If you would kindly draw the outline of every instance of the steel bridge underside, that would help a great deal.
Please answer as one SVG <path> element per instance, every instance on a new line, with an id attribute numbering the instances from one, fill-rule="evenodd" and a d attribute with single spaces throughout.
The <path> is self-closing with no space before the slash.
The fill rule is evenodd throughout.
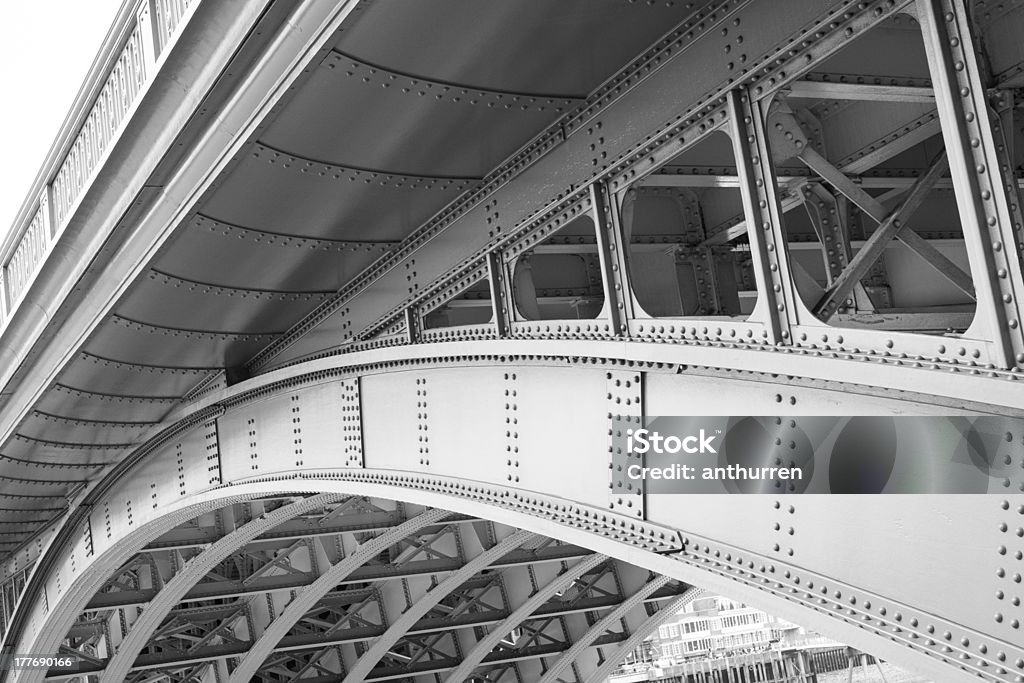
<path id="1" fill-rule="evenodd" d="M 794 421 L 778 444 L 782 456 L 804 415 L 1024 415 L 1020 88 L 1024 86 L 1024 7 L 990 0 L 786 0 L 706 0 L 702 2 L 401 0 L 190 2 L 173 32 L 141 36 L 165 4 L 145 2 L 125 22 L 119 50 L 138 43 L 147 67 L 134 102 L 74 194 L 56 172 L 33 209 L 50 241 L 37 265 L 3 255 L 0 312 L 0 596 L 5 652 L 81 655 L 82 671 L 10 671 L 4 680 L 197 681 L 601 681 L 664 620 L 706 590 L 735 598 L 937 680 L 1024 681 L 1024 432 L 1001 439 L 976 496 L 652 496 L 613 465 L 615 429 L 659 415 L 776 415 Z"/>

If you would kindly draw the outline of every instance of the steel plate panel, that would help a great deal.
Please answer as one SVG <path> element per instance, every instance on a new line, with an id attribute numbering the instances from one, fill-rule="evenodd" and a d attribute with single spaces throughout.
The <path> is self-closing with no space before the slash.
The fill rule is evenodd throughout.
<path id="1" fill-rule="evenodd" d="M 241 365 L 272 339 L 272 333 L 282 330 L 264 330 L 264 335 L 236 334 L 227 329 L 216 332 L 160 327 L 158 315 L 155 320 L 133 321 L 119 318 L 105 321 L 90 340 L 86 350 L 97 355 L 103 354 L 127 363 L 176 367 L 232 367 Z M 288 323 L 279 322 L 281 329 Z"/>
<path id="2" fill-rule="evenodd" d="M 293 394 L 286 404 L 279 404 L 279 409 L 284 409 L 293 422 L 289 423 L 295 441 L 293 453 L 283 454 L 280 460 L 286 464 L 309 468 L 334 468 L 343 466 L 345 459 L 345 437 L 343 429 L 342 393 L 343 388 L 339 380 L 303 388 Z"/>
<path id="3" fill-rule="evenodd" d="M 19 433 L 26 436 L 49 440 L 76 443 L 111 444 L 116 443 L 135 443 L 152 425 L 145 424 L 137 425 L 115 423 L 107 425 L 84 421 L 76 421 L 55 417 L 36 411 L 19 428 Z"/>
<path id="4" fill-rule="evenodd" d="M 512 419 L 512 414 L 506 408 L 511 398 L 506 395 L 508 385 L 503 378 L 506 374 L 501 368 L 452 368 L 424 373 L 420 387 L 425 393 L 425 445 L 429 449 L 425 457 L 429 464 L 425 471 L 502 485 L 507 483 L 508 440 L 504 436 L 512 426 L 506 421 Z"/>
<path id="5" fill-rule="evenodd" d="M 391 0 L 385 3 L 370 3 L 354 19 L 351 29 L 341 34 L 339 48 L 368 61 L 411 74 L 427 76 L 450 82 L 522 92 L 557 94 L 585 94 L 596 87 L 622 63 L 642 50 L 708 0 L 694 3 L 652 3 L 598 2 L 591 0 L 519 0 L 513 4 L 496 0 L 444 0 L 425 3 L 414 0 Z"/>
<path id="6" fill-rule="evenodd" d="M 363 419 L 364 463 L 367 468 L 393 469 L 422 472 L 427 469 L 421 462 L 424 458 L 420 415 L 424 413 L 422 390 L 422 373 L 414 371 L 364 376 L 361 380 L 361 407 Z"/>
<path id="7" fill-rule="evenodd" d="M 402 238 L 471 185 L 464 181 L 436 181 L 376 175 L 342 167 L 348 165 L 368 167 L 348 157 L 351 140 L 339 149 L 321 148 L 319 138 L 314 145 L 294 145 L 290 135 L 271 137 L 283 150 L 329 164 L 333 162 L 343 166 L 308 165 L 306 161 L 260 146 L 246 156 L 204 206 L 204 212 L 214 218 L 247 227 L 282 234 L 341 240 L 396 240 Z M 371 122 L 379 117 L 350 105 L 346 108 Z M 304 121 L 296 134 L 304 141 L 309 132 Z M 334 121 L 334 136 L 342 135 L 341 121 Z M 375 135 L 367 143 L 380 147 L 380 136 Z M 397 166 L 396 172 L 409 171 Z"/>
<path id="8" fill-rule="evenodd" d="M 88 388 L 92 392 L 109 395 L 174 397 L 186 394 L 210 373 L 211 369 L 187 369 L 167 368 L 156 365 L 132 365 L 120 363 L 116 360 L 82 354 L 66 367 L 61 376 L 61 382 L 67 386 Z"/>
<path id="9" fill-rule="evenodd" d="M 302 468 L 307 445 L 303 438 L 302 419 L 303 391 L 293 390 L 265 398 L 230 411 L 219 419 L 223 469 L 225 481 Z M 314 410 L 313 422 L 328 429 L 323 438 L 331 440 L 336 432 L 329 421 L 318 421 L 324 415 Z M 307 441 L 312 435 L 312 430 L 308 430 Z"/>
<path id="10" fill-rule="evenodd" d="M 103 398 L 76 392 L 59 386 L 50 389 L 42 396 L 37 406 L 38 410 L 51 414 L 73 419 L 116 421 L 155 422 L 163 418 L 172 406 L 171 401 L 142 399 L 128 399 L 115 396 Z"/>
<path id="11" fill-rule="evenodd" d="M 510 484 L 525 490 L 540 491 L 604 508 L 607 504 L 608 470 L 610 459 L 606 434 L 611 425 L 606 400 L 606 379 L 602 371 L 555 367 L 523 367 L 512 371 L 516 394 L 513 398 L 519 428 L 515 431 L 520 464 L 516 471 L 520 481 Z"/>
<path id="12" fill-rule="evenodd" d="M 192 224 L 181 232 L 155 265 L 157 269 L 175 276 L 215 285 L 256 287 L 267 290 L 290 292 L 334 291 L 383 253 L 383 249 L 314 243 L 285 236 L 279 237 L 235 229 L 210 221 Z"/>
<path id="13" fill-rule="evenodd" d="M 329 163 L 389 173 L 434 177 L 482 177 L 565 111 L 564 107 L 542 101 L 529 105 L 516 101 L 490 107 L 469 97 L 436 94 L 391 86 L 386 74 L 362 77 L 343 63 L 333 69 L 321 66 L 263 135 L 261 141 L 278 150 Z"/>
<path id="14" fill-rule="evenodd" d="M 218 288 L 162 276 L 156 273 L 142 279 L 117 309 L 119 314 L 135 320 L 145 320 L 167 327 L 182 329 L 245 332 L 262 332 L 281 329 L 283 320 L 290 322 L 306 314 L 327 296 L 327 292 L 314 292 L 306 294 L 278 294 L 262 291 L 258 272 L 252 272 L 251 291 Z M 154 309 L 160 312 L 154 316 Z"/>

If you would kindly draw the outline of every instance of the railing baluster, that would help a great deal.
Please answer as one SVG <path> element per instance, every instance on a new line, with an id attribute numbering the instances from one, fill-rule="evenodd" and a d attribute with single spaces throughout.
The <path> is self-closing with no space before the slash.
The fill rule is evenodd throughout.
<path id="1" fill-rule="evenodd" d="M 139 0 L 134 16 L 134 24 L 89 111 L 48 184 L 44 186 L 35 212 L 27 224 L 23 224 L 20 238 L 0 264 L 0 325 L 6 320 L 48 252 L 51 241 L 70 216 L 72 209 L 115 138 L 131 108 L 142 91 L 149 76 L 154 72 L 157 59 L 175 32 L 194 0 Z"/>

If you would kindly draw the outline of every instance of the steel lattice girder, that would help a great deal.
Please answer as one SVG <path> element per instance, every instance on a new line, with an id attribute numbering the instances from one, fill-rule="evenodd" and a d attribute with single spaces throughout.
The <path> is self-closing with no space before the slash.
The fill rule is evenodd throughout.
<path id="1" fill-rule="evenodd" d="M 449 370 L 443 363 L 436 367 L 428 367 L 422 364 L 412 375 L 404 371 L 392 374 L 377 375 L 372 379 L 364 379 L 362 385 L 362 403 L 364 414 L 370 418 L 363 426 L 363 437 L 366 448 L 366 468 L 356 468 L 340 477 L 339 473 L 332 471 L 331 477 L 322 479 L 323 473 L 310 478 L 299 478 L 275 479 L 278 475 L 271 471 L 265 482 L 266 486 L 294 486 L 305 481 L 318 488 L 325 487 L 329 490 L 333 481 L 345 487 L 359 485 L 364 481 L 369 484 L 377 481 L 379 486 L 384 484 L 404 487 L 402 497 L 425 495 L 441 495 L 450 504 L 458 508 L 458 501 L 476 501 L 476 505 L 486 505 L 487 515 L 501 515 L 505 511 L 513 511 L 519 509 L 528 509 L 534 514 L 560 520 L 559 525 L 550 527 L 547 531 L 560 533 L 574 529 L 588 529 L 587 546 L 597 542 L 595 539 L 604 538 L 616 544 L 626 543 L 633 547 L 642 547 L 632 545 L 638 542 L 646 543 L 649 548 L 659 548 L 658 544 L 650 545 L 651 541 L 659 538 L 659 534 L 666 534 L 666 540 L 674 538 L 678 539 L 677 531 L 668 532 L 672 529 L 695 529 L 696 520 L 707 520 L 699 523 L 698 528 L 703 529 L 704 533 L 699 535 L 703 540 L 694 541 L 682 546 L 666 543 L 660 547 L 662 551 L 675 554 L 684 561 L 673 560 L 673 565 L 683 569 L 688 567 L 700 572 L 699 579 L 694 578 L 694 582 L 698 582 L 714 584 L 716 573 L 701 569 L 705 561 L 722 563 L 724 558 L 728 556 L 733 557 L 726 565 L 716 570 L 734 578 L 718 589 L 734 594 L 741 594 L 745 600 L 749 600 L 755 604 L 762 603 L 774 610 L 779 606 L 765 602 L 770 596 L 759 592 L 751 594 L 744 593 L 744 586 L 760 585 L 757 562 L 763 562 L 765 569 L 765 577 L 779 575 L 778 572 L 787 571 L 794 577 L 801 579 L 800 587 L 809 582 L 816 586 L 820 583 L 828 585 L 839 580 L 843 572 L 855 569 L 863 574 L 865 568 L 861 566 L 847 566 L 845 570 L 831 563 L 831 554 L 827 557 L 816 557 L 816 548 L 827 548 L 827 545 L 814 540 L 813 528 L 800 523 L 800 520 L 805 519 L 804 515 L 809 515 L 808 519 L 816 519 L 824 516 L 830 518 L 834 515 L 836 506 L 842 507 L 843 501 L 833 499 L 827 500 L 828 505 L 820 505 L 811 499 L 798 501 L 796 507 L 803 511 L 801 515 L 792 518 L 804 531 L 796 536 L 792 547 L 804 557 L 804 561 L 812 561 L 816 566 L 827 567 L 832 579 L 824 579 L 790 563 L 781 562 L 776 556 L 769 559 L 755 549 L 757 544 L 763 537 L 757 526 L 732 526 L 728 529 L 709 526 L 716 516 L 715 510 L 721 505 L 729 504 L 734 513 L 741 509 L 748 509 L 760 519 L 766 514 L 771 518 L 783 513 L 769 511 L 755 512 L 767 503 L 763 501 L 749 500 L 744 498 L 725 500 L 710 500 L 700 502 L 704 511 L 689 510 L 685 501 L 669 501 L 654 497 L 648 498 L 646 512 L 647 520 L 666 520 L 666 526 L 650 525 L 650 521 L 626 520 L 613 515 L 609 517 L 607 512 L 591 512 L 585 503 L 582 508 L 575 508 L 581 503 L 573 503 L 571 507 L 563 509 L 563 505 L 552 502 L 550 510 L 544 503 L 530 503 L 539 494 L 529 494 L 530 498 L 523 498 L 524 494 L 517 490 L 505 490 L 500 485 L 475 478 L 487 476 L 485 471 L 476 472 L 466 466 L 485 457 L 489 451 L 481 451 L 479 446 L 476 447 L 474 458 L 468 459 L 457 453 L 451 453 L 451 461 L 441 457 L 441 451 L 432 456 L 435 460 L 431 467 L 455 468 L 464 479 L 468 477 L 479 483 L 467 484 L 465 490 L 447 483 L 444 479 L 432 474 L 424 473 L 413 475 L 393 474 L 409 467 L 404 458 L 411 457 L 406 449 L 390 447 L 391 438 L 402 437 L 406 434 L 418 434 L 418 423 L 415 419 L 407 423 L 396 423 L 393 418 L 385 422 L 375 422 L 372 417 L 384 404 L 378 402 L 378 398 L 387 396 L 389 405 L 393 405 L 393 401 L 400 396 L 415 396 L 417 387 L 422 391 L 424 378 L 436 397 L 443 395 L 438 391 L 449 375 Z M 521 395 L 528 396 L 540 395 L 535 392 L 541 387 L 547 387 L 542 390 L 548 395 L 548 399 L 557 403 L 567 401 L 570 394 L 577 405 L 582 400 L 588 400 L 588 406 L 580 405 L 577 411 L 577 421 L 581 420 L 594 421 L 590 427 L 581 423 L 577 425 L 582 430 L 579 434 L 602 434 L 600 426 L 607 423 L 607 398 L 605 394 L 608 380 L 604 377 L 608 372 L 602 369 L 580 366 L 570 369 L 559 370 L 561 379 L 566 384 L 565 390 L 571 394 L 557 393 L 553 396 L 549 378 L 554 368 L 549 364 L 529 370 L 520 367 L 516 369 L 517 378 L 516 382 L 517 390 Z M 504 389 L 507 381 L 503 379 L 505 371 L 501 366 L 495 368 L 492 361 L 478 368 L 462 367 L 456 371 L 463 396 L 463 401 L 471 399 L 478 406 L 490 397 L 501 402 L 501 408 L 492 416 L 500 422 L 504 420 Z M 673 370 L 670 374 L 652 369 L 645 371 L 645 380 L 640 383 L 643 398 L 651 405 L 658 405 L 674 396 L 703 395 L 698 390 L 697 394 L 683 388 L 693 386 L 701 386 L 699 376 L 680 375 Z M 568 486 L 578 485 L 578 481 L 571 480 L 567 477 L 552 479 L 549 472 L 550 462 L 530 456 L 528 451 L 520 454 L 521 461 L 519 470 L 522 478 L 522 484 L 531 487 L 536 486 L 536 482 L 543 481 L 550 485 L 557 483 Z M 220 449 L 222 453 L 222 464 L 225 468 L 225 472 L 229 473 L 235 468 L 240 472 L 244 472 L 250 457 L 245 441 L 233 441 L 230 429 L 221 430 Z M 731 400 L 727 393 L 733 391 L 741 393 L 750 400 L 759 396 L 763 399 L 765 410 L 776 410 L 774 388 L 767 384 L 758 391 L 748 382 L 732 382 L 716 379 L 714 381 L 717 393 L 724 400 Z M 921 524 L 928 524 L 924 518 L 914 518 L 914 511 L 917 507 L 902 509 L 893 508 L 889 500 L 879 500 L 869 509 L 859 509 L 858 514 L 849 513 L 849 518 L 853 519 L 871 513 L 883 514 L 904 520 L 901 527 L 907 529 L 922 529 Z M 137 473 L 138 491 L 147 496 L 151 495 L 150 481 L 167 481 L 168 486 L 176 486 L 175 479 L 159 473 L 159 468 L 164 466 L 177 467 L 177 460 L 156 457 L 147 468 L 140 469 Z M 307 444 L 309 463 L 314 467 L 329 461 L 334 451 L 332 444 L 336 443 L 336 439 L 330 434 L 324 434 L 322 444 L 310 436 Z M 968 533 L 972 535 L 983 534 L 984 530 L 998 521 L 992 514 L 1003 515 L 1004 513 L 994 510 L 987 512 L 981 508 L 969 510 L 965 507 L 962 520 L 970 520 Z M 524 414 L 519 417 L 520 437 L 524 442 L 542 433 L 551 434 L 549 420 L 540 420 L 536 415 L 532 416 Z M 847 582 L 842 589 L 843 595 L 855 595 L 858 599 L 858 605 L 868 601 L 874 605 L 883 605 L 890 614 L 894 608 L 885 596 L 874 591 L 866 591 Z M 899 589 L 903 595 L 914 595 L 918 605 L 915 618 L 919 619 L 919 623 L 926 624 L 922 619 L 935 619 L 934 613 L 928 616 L 928 611 L 920 611 L 923 607 L 927 610 L 934 609 L 927 607 L 927 598 L 920 592 L 923 585 L 921 577 L 914 579 L 914 585 L 909 585 Z M 227 422 L 238 418 L 243 424 L 255 407 L 260 406 L 260 410 L 275 410 L 274 401 L 267 402 L 264 397 L 261 403 L 247 404 L 238 404 L 238 407 L 226 412 L 221 419 Z M 827 631 L 831 628 L 841 628 L 841 622 L 836 622 L 836 626 L 830 626 L 832 619 L 819 614 L 814 609 L 790 618 L 797 621 L 809 619 L 819 628 Z M 452 555 L 450 550 L 438 548 L 438 555 L 423 555 L 432 559 L 416 560 L 431 563 L 430 569 L 457 569 L 454 564 L 448 564 Z M 206 466 L 205 452 L 202 448 L 183 452 L 189 459 L 183 459 L 182 464 L 186 467 L 195 467 L 205 470 Z M 736 547 L 747 548 L 743 566 L 738 565 L 738 556 L 711 541 L 711 534 L 725 539 Z M 308 396 L 318 401 L 326 400 L 323 392 L 324 378 L 318 374 L 312 377 Z M 446 423 L 430 421 L 432 438 L 439 444 L 447 444 L 450 433 L 442 425 Z M 562 459 L 567 467 L 572 465 L 568 458 L 575 458 L 574 452 L 581 458 L 592 458 L 593 448 L 585 448 L 581 450 L 567 450 L 563 452 Z M 456 411 L 461 410 L 462 403 L 458 401 L 451 403 L 445 402 L 431 403 L 431 412 L 435 414 L 442 409 Z M 306 390 L 293 383 L 288 385 L 284 396 L 286 405 L 293 405 L 297 402 L 289 398 L 298 391 L 302 395 Z M 884 551 L 897 562 L 905 564 L 910 558 L 903 558 L 901 553 L 905 553 L 906 548 L 888 548 Z M 118 496 L 132 496 L 133 486 L 130 479 L 124 479 L 124 488 L 118 489 Z M 801 402 L 813 402 L 818 390 L 814 392 L 800 390 L 798 394 Z M 964 627 L 947 620 L 942 622 L 944 628 L 954 634 Z M 159 539 L 153 538 L 142 543 L 138 550 L 143 550 L 148 546 L 159 546 Z M 381 570 L 373 569 L 374 575 L 381 576 L 394 575 L 394 571 L 385 569 Z M 290 547 L 296 539 L 287 538 L 279 541 L 282 547 Z M 944 533 L 947 540 L 956 536 L 957 529 L 948 529 Z M 630 532 L 626 531 L 620 532 L 619 529 L 628 529 L 630 524 L 637 525 L 638 531 Z M 458 525 L 465 528 L 471 528 L 478 523 L 467 521 Z M 601 394 L 588 393 L 587 386 L 600 389 Z M 856 633 L 864 634 L 869 632 L 864 626 L 858 626 Z M 178 446 L 174 441 L 165 446 L 175 452 Z M 147 550 L 144 552 L 151 557 L 156 552 L 171 552 L 169 551 Z M 749 569 L 747 555 L 755 564 L 754 569 Z M 909 613 L 909 607 L 904 606 L 899 609 L 904 614 Z M 915 551 L 920 559 L 921 546 L 915 545 Z M 874 640 L 863 645 L 867 649 L 872 649 Z M 574 344 L 574 353 L 579 353 L 581 350 L 578 344 Z M 809 544 L 799 541 L 806 533 Z M 563 499 L 570 495 L 577 495 L 566 489 Z M 97 588 L 109 579 L 109 574 L 98 584 Z M 887 657 L 892 659 L 899 655 L 889 652 Z M 521 526 L 528 517 L 521 521 L 517 518 L 516 524 Z M 327 536 L 308 539 L 318 542 Z M 413 544 L 408 546 L 412 551 L 420 547 Z M 466 518 L 466 509 L 459 508 L 462 515 Z M 819 620 L 824 620 L 819 623 L 813 621 L 816 613 Z M 226 479 L 231 482 L 233 475 L 226 474 Z M 970 501 L 959 501 L 960 505 L 968 505 Z M 909 627 L 903 627 L 908 634 L 913 632 Z M 273 438 L 273 434 L 265 431 L 267 438 Z M 775 573 L 769 573 L 770 566 L 776 568 Z M 303 583 L 307 582 L 313 577 L 303 577 Z M 87 597 L 82 604 L 83 609 L 89 601 Z M 556 411 L 546 411 L 550 418 Z M 661 568 L 661 573 L 674 574 Z M 970 571 L 966 568 L 962 567 L 956 571 Z M 887 634 L 884 642 L 892 642 Z M 493 445 L 501 451 L 502 444 Z M 286 428 L 289 423 L 283 423 L 281 428 Z M 145 568 L 148 566 L 144 563 L 137 566 Z M 54 584 L 54 595 L 59 595 Z M 391 475 L 384 475 L 380 472 L 391 472 Z M 788 591 L 786 583 L 781 590 Z M 812 604 L 816 604 L 812 598 L 807 598 Z M 362 533 L 357 531 L 342 535 Z M 944 566 L 948 566 L 949 562 L 947 557 Z M 164 511 L 153 514 L 165 515 Z M 584 516 L 585 513 L 593 516 L 589 518 Z M 560 559 L 571 559 L 563 555 Z M 380 440 L 386 434 L 389 438 Z M 935 579 L 940 580 L 941 572 Z M 266 541 L 258 544 L 266 546 Z M 131 604 L 136 604 L 133 596 Z M 158 487 L 157 491 L 159 496 L 161 491 Z M 779 569 L 780 563 L 785 569 Z M 257 569 L 262 565 L 253 565 Z M 850 636 L 853 641 L 857 642 L 854 637 Z M 300 397 L 299 403 L 305 400 Z M 831 602 L 831 594 L 827 597 Z M 469 443 L 463 445 L 469 448 Z M 303 616 L 309 612 L 303 611 Z M 601 522 L 602 517 L 607 521 Z M 315 468 L 309 472 L 316 472 Z M 849 635 L 844 632 L 843 637 Z M 747 577 L 751 572 L 753 576 Z M 933 573 L 938 570 L 933 568 Z M 109 552 L 103 549 L 103 553 Z M 291 573 L 285 575 L 291 577 Z M 110 595 L 116 596 L 116 592 Z M 586 472 L 584 467 L 581 471 Z M 681 548 L 685 551 L 680 553 Z"/>
<path id="2" fill-rule="evenodd" d="M 667 579 L 651 582 L 639 596 L 627 602 L 612 584 L 604 587 L 612 566 L 601 555 L 583 555 L 584 561 L 561 573 L 513 612 L 480 601 L 498 584 L 499 573 L 484 574 L 460 583 L 450 596 L 456 602 L 433 616 L 428 612 L 404 633 L 392 652 L 408 646 L 433 655 L 421 662 L 396 660 L 377 667 L 371 679 L 387 679 L 390 671 L 445 671 L 461 660 L 456 651 L 454 657 L 435 651 L 429 641 L 463 629 L 499 624 L 493 634 L 516 626 L 536 634 L 517 642 L 517 646 L 490 653 L 492 641 L 480 642 L 481 656 L 474 659 L 489 666 L 558 653 L 570 647 L 564 638 L 542 645 L 535 642 L 545 623 L 574 614 L 596 613 L 614 608 L 619 615 L 641 604 L 652 604 L 676 597 L 681 589 L 670 586 Z M 252 645 L 251 639 L 237 636 L 239 623 L 252 622 L 251 600 L 245 598 L 224 604 L 222 597 L 207 608 L 208 601 L 156 612 L 170 617 L 155 631 L 152 626 L 160 616 L 135 620 L 129 634 L 137 644 L 149 640 L 149 652 L 136 656 L 139 650 L 125 639 L 109 663 L 92 657 L 83 672 L 102 673 L 106 677 L 129 678 L 129 670 L 123 662 L 129 657 L 130 671 L 198 671 L 205 664 L 242 656 Z M 328 593 L 303 618 L 314 620 L 280 641 L 264 666 L 273 669 L 302 657 L 305 669 L 328 666 L 322 654 L 342 645 L 365 642 L 384 635 L 386 626 L 358 617 L 365 605 L 380 601 L 377 589 L 369 587 Z M 339 528 L 361 528 L 362 508 L 374 506 L 369 501 L 353 507 L 357 499 L 322 493 L 282 505 L 224 535 L 207 552 L 219 557 L 218 546 L 245 544 L 250 538 L 273 534 L 291 518 L 325 508 L 313 518 L 345 522 L 344 516 L 330 511 L 348 509 L 355 522 Z M 547 543 L 520 553 L 521 558 L 505 555 L 495 569 L 525 566 L 532 572 L 537 563 L 572 561 L 571 547 Z M 406 558 L 407 564 L 431 564 L 430 577 L 446 571 L 431 560 L 407 559 L 421 556 L 438 557 L 430 547 L 446 526 L 442 524 L 419 529 L 423 541 L 413 541 L 396 559 Z M 198 555 L 170 580 L 161 601 L 167 605 L 183 595 L 186 587 L 174 588 L 177 583 L 195 583 L 216 558 L 197 563 Z M 173 530 L 149 548 L 160 547 L 181 541 L 182 531 Z M 617 636 L 597 634 L 592 640 L 595 646 L 619 641 Z M 147 558 L 143 566 L 152 565 L 148 551 L 138 557 Z M 79 652 L 70 642 L 66 652 Z M 383 608 L 378 609 L 376 619 L 383 617 Z M 529 620 L 538 620 L 540 625 L 532 627 Z M 255 577 L 265 565 L 253 569 Z M 459 521 L 472 521 L 463 515 Z"/>

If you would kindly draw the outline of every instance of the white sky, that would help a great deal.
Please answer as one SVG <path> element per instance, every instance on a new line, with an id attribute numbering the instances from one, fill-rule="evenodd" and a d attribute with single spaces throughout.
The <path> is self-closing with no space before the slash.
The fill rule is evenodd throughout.
<path id="1" fill-rule="evenodd" d="M 3 103 L 0 107 L 0 185 L 0 236 L 7 233 L 69 109 L 122 0 L 21 0 L 4 3 L 0 11 L 0 85 L 3 89 Z"/>

